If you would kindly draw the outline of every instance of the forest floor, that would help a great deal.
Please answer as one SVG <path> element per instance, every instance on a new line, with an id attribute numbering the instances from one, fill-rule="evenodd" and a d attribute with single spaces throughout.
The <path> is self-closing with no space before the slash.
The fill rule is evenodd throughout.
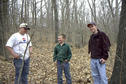
<path id="1" fill-rule="evenodd" d="M 55 45 L 53 44 L 43 44 L 38 43 L 37 45 L 34 45 L 33 49 L 33 53 L 30 59 L 30 70 L 28 78 L 29 78 L 29 84 L 56 84 L 57 80 L 57 71 L 56 67 L 53 62 L 52 57 L 53 59 L 53 49 Z M 73 55 L 70 63 L 71 73 L 73 84 L 92 84 L 92 79 L 90 69 L 90 57 L 88 53 L 87 54 L 88 49 L 86 45 L 84 48 L 76 49 L 78 48 L 73 47 L 71 48 L 72 52 Z M 0 81 L 4 82 L 2 83 L 5 84 L 14 84 L 14 71 L 15 73 L 14 69 L 13 62 L 12 60 L 6 61 L 0 59 Z M 110 79 L 112 72 L 114 61 L 116 46 L 112 46 L 110 53 L 110 56 L 106 64 L 107 64 L 107 73 L 108 79 Z M 63 76 L 64 84 L 65 84 L 65 78 L 63 74 Z"/>

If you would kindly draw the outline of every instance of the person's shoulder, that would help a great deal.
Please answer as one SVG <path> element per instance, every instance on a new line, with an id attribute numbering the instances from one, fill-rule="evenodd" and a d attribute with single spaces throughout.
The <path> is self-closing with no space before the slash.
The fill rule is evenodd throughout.
<path id="1" fill-rule="evenodd" d="M 57 43 L 56 42 L 55 47 L 58 47 L 59 45 L 59 43 Z"/>
<path id="2" fill-rule="evenodd" d="M 100 31 L 100 33 L 101 35 L 106 36 L 106 33 L 102 31 Z"/>
<path id="3" fill-rule="evenodd" d="M 14 33 L 10 36 L 12 37 L 16 37 L 18 34 L 19 33 Z"/>
<path id="4" fill-rule="evenodd" d="M 105 34 L 105 32 L 101 31 L 100 32 L 101 34 Z"/>
<path id="5" fill-rule="evenodd" d="M 27 35 L 30 36 L 29 34 L 25 33 L 26 37 Z"/>
<path id="6" fill-rule="evenodd" d="M 65 42 L 65 46 L 70 47 L 70 44 L 66 43 Z"/>
<path id="7" fill-rule="evenodd" d="M 26 33 L 25 36 L 26 38 L 27 36 L 30 40 L 30 35 Z"/>
<path id="8" fill-rule="evenodd" d="M 94 34 L 91 34 L 90 37 L 91 38 Z"/>

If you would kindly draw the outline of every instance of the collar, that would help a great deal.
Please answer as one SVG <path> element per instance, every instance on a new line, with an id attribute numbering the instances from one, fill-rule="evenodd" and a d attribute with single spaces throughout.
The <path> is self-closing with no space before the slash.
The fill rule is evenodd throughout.
<path id="1" fill-rule="evenodd" d="M 94 37 L 95 37 L 99 35 L 100 35 L 101 31 L 98 29 L 97 28 L 98 32 L 98 33 L 90 35 Z"/>
<path id="2" fill-rule="evenodd" d="M 100 33 L 101 32 L 98 28 L 97 31 L 99 31 L 95 34 L 92 35 L 96 35 Z"/>
<path id="3" fill-rule="evenodd" d="M 66 45 L 66 43 L 62 43 L 64 44 L 62 46 Z M 59 46 L 61 46 L 60 42 L 58 45 Z"/>

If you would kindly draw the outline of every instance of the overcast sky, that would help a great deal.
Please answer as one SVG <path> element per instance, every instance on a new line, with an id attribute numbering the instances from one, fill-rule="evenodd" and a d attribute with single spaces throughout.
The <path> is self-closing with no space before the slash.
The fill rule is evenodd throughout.
<path id="1" fill-rule="evenodd" d="M 87 0 L 85 0 L 85 4 L 84 3 L 85 11 L 88 11 L 86 12 L 87 14 L 91 14 L 91 12 L 90 12 L 91 10 L 90 11 L 89 4 L 88 3 Z M 96 0 L 96 10 L 97 10 L 97 12 L 96 12 L 97 14 L 100 13 L 98 11 L 100 7 L 99 6 L 100 5 L 100 0 Z M 78 9 L 82 2 L 84 1 L 84 0 L 77 0 Z M 22 0 L 18 0 L 18 4 L 20 4 L 21 6 Z M 39 9 L 40 8 L 40 3 L 37 4 L 37 7 Z M 47 10 L 43 7 L 43 12 Z M 59 11 L 59 16 L 61 15 L 61 12 Z M 115 0 L 114 0 L 114 3 L 113 6 L 115 6 Z M 41 0 L 37 0 L 37 2 L 40 2 Z M 60 9 L 60 4 L 58 9 Z M 88 1 L 91 3 L 91 0 Z M 47 2 L 48 0 L 46 0 Z M 30 9 L 29 11 L 31 11 Z M 31 1 L 31 0 L 28 0 Z M 45 0 L 42 0 L 45 1 Z M 71 5 L 72 8 L 72 5 Z M 71 0 L 70 0 L 71 1 Z M 73 0 L 72 0 L 73 1 Z M 119 0 L 120 1 L 120 0 Z M 44 3 L 43 3 L 44 4 Z M 72 3 L 71 3 L 72 4 Z M 30 15 L 31 15 L 31 14 Z"/>

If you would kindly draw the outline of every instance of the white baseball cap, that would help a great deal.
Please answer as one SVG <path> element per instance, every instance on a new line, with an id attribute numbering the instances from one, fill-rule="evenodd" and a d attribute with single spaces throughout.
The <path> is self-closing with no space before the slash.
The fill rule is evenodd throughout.
<path id="1" fill-rule="evenodd" d="M 22 28 L 26 28 L 24 29 L 30 30 L 30 28 L 29 28 L 27 23 L 21 23 L 19 27 Z"/>

